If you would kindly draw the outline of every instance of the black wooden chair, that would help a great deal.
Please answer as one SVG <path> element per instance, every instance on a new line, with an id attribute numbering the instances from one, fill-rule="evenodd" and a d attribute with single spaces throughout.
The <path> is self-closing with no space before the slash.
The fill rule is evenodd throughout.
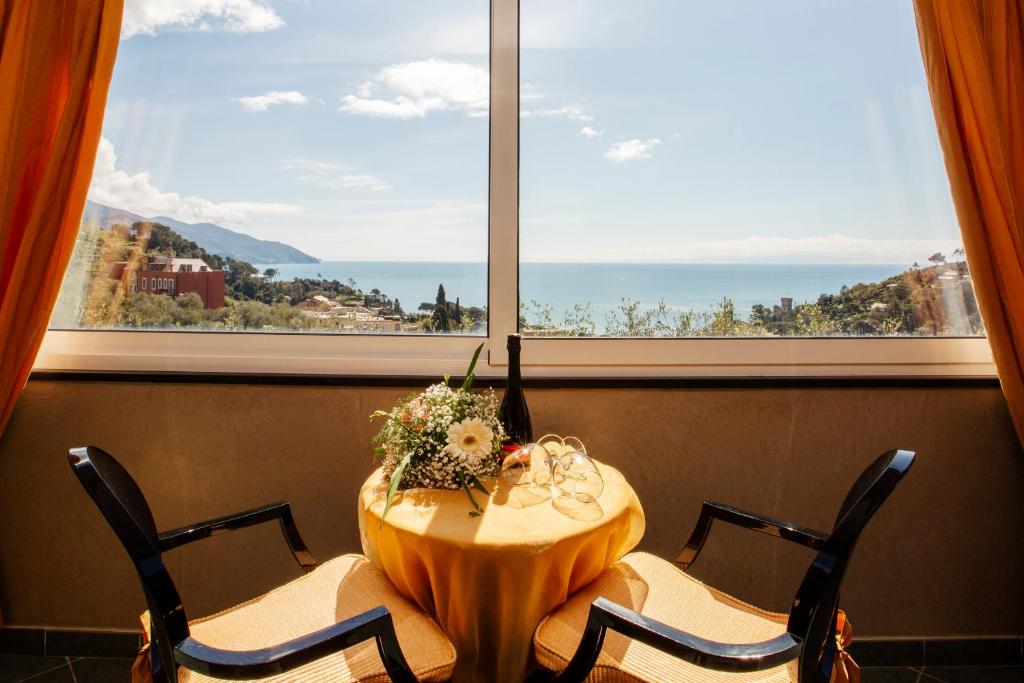
<path id="1" fill-rule="evenodd" d="M 302 680 L 358 681 L 386 679 L 411 683 L 420 680 L 442 681 L 449 679 L 456 659 L 452 644 L 429 618 L 400 596 L 384 575 L 360 555 L 345 555 L 318 566 L 297 530 L 288 503 L 280 502 L 159 534 L 145 498 L 132 477 L 113 457 L 95 446 L 72 449 L 68 454 L 71 467 L 126 549 L 140 577 L 149 609 L 152 674 L 157 683 L 177 683 L 180 677 L 191 682 L 214 679 L 234 680 L 271 677 L 288 672 Z M 271 521 L 279 522 L 289 548 L 306 575 L 258 598 L 209 618 L 189 622 L 176 589 L 161 557 L 165 551 L 220 533 Z"/>
<path id="2" fill-rule="evenodd" d="M 912 465 L 915 454 L 895 449 L 881 455 L 858 477 L 841 506 L 831 534 L 815 531 L 706 500 L 695 528 L 675 565 L 645 553 L 629 554 L 551 614 L 539 626 L 533 638 L 538 659 L 547 670 L 535 678 L 565 682 L 583 681 L 593 672 L 592 681 L 725 681 L 729 680 L 816 683 L 828 683 L 837 646 L 834 634 L 841 583 L 860 533 Z M 760 610 L 696 580 L 684 571 L 698 556 L 715 520 L 804 545 L 818 552 L 800 585 L 788 615 Z"/>

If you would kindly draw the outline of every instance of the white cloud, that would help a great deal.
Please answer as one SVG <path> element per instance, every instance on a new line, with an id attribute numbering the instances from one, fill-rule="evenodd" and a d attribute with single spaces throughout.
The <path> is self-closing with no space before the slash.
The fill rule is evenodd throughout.
<path id="1" fill-rule="evenodd" d="M 542 99 L 543 96 L 533 84 L 523 82 L 520 86 L 520 100 L 523 101 Z"/>
<path id="2" fill-rule="evenodd" d="M 116 154 L 112 143 L 104 137 L 99 144 L 89 196 L 94 201 L 149 217 L 164 215 L 186 222 L 209 222 L 223 224 L 246 224 L 251 217 L 302 213 L 302 207 L 290 204 L 267 202 L 216 202 L 199 196 L 182 196 L 178 193 L 161 191 L 152 182 L 149 172 L 130 174 L 118 168 Z"/>
<path id="3" fill-rule="evenodd" d="M 343 174 L 338 179 L 341 189 L 365 189 L 375 191 L 386 191 L 391 187 L 373 175 L 367 174 Z"/>
<path id="4" fill-rule="evenodd" d="M 357 93 L 344 96 L 339 110 L 355 114 L 402 119 L 421 118 L 433 111 L 462 111 L 471 116 L 486 116 L 489 105 L 489 76 L 486 69 L 472 64 L 433 59 L 397 64 L 385 67 L 372 79 L 358 86 Z M 375 95 L 383 91 L 383 98 Z"/>
<path id="5" fill-rule="evenodd" d="M 585 126 L 579 131 L 579 135 L 580 135 L 590 140 L 603 136 L 604 130 L 596 130 L 589 126 Z"/>
<path id="6" fill-rule="evenodd" d="M 309 101 L 302 93 L 295 91 L 269 91 L 262 95 L 237 98 L 245 110 L 252 112 L 258 112 L 267 111 L 272 105 L 282 104 L 305 105 Z"/>
<path id="7" fill-rule="evenodd" d="M 206 31 L 216 30 L 240 33 L 261 32 L 278 28 L 285 24 L 281 18 L 265 0 L 125 0 L 121 35 L 123 39 L 138 35 L 154 35 L 167 28 Z"/>
<path id="8" fill-rule="evenodd" d="M 656 138 L 644 140 L 638 139 L 632 139 L 612 144 L 605 153 L 605 157 L 617 162 L 646 158 L 650 158 L 653 147 L 661 143 L 661 139 Z"/>
<path id="9" fill-rule="evenodd" d="M 630 261 L 741 263 L 806 263 L 829 264 L 854 263 L 910 263 L 922 260 L 929 254 L 939 251 L 949 254 L 962 245 L 962 241 L 951 239 L 876 239 L 853 237 L 839 233 L 835 234 L 793 238 L 756 236 L 740 239 L 668 244 L 650 244 L 622 249 L 621 244 L 606 255 L 595 253 L 585 255 L 596 260 L 620 259 Z"/>
<path id="10" fill-rule="evenodd" d="M 521 110 L 520 115 L 523 118 L 560 118 L 577 121 L 592 121 L 593 117 L 584 105 L 567 105 L 562 107 L 546 109 Z"/>
<path id="11" fill-rule="evenodd" d="M 301 172 L 297 179 L 321 187 L 333 189 L 356 190 L 367 190 L 377 192 L 386 191 L 392 188 L 384 181 L 373 175 L 362 173 L 350 172 L 336 164 L 304 159 L 293 159 L 285 162 L 284 167 L 289 170 L 295 170 Z"/>
<path id="12" fill-rule="evenodd" d="M 468 63 L 454 62 L 434 58 L 425 60 L 387 66 L 371 79 L 360 84 L 354 93 L 344 95 L 338 111 L 374 117 L 402 119 L 423 118 L 432 112 L 443 111 L 463 112 L 470 117 L 485 117 L 489 110 L 489 73 L 486 68 Z M 591 121 L 593 117 L 584 105 L 572 104 L 558 107 L 521 110 L 522 118 L 558 118 L 580 121 Z M 520 95 L 522 101 L 535 101 L 544 97 L 532 84 L 522 83 Z"/>
<path id="13" fill-rule="evenodd" d="M 424 107 L 406 98 L 400 97 L 395 101 L 391 101 L 376 99 L 368 99 L 347 94 L 342 100 L 342 105 L 338 110 L 353 114 L 358 114 L 376 117 L 405 119 L 425 117 L 427 111 Z"/>

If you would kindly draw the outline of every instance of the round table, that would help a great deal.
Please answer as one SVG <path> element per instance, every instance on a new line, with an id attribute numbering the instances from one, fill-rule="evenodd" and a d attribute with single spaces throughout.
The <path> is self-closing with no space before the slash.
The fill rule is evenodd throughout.
<path id="1" fill-rule="evenodd" d="M 500 480 L 484 481 L 492 495 L 475 494 L 484 509 L 483 515 L 471 516 L 472 507 L 462 490 L 409 489 L 398 496 L 383 523 L 381 519 L 385 503 L 386 484 L 379 468 L 366 480 L 359 495 L 359 522 L 363 551 L 372 562 L 386 572 L 398 590 L 434 617 L 455 644 L 458 658 L 453 681 L 522 682 L 532 667 L 532 635 L 543 616 L 637 545 L 644 532 L 645 520 L 639 500 L 620 472 L 607 465 L 598 464 L 606 485 L 596 502 L 583 504 L 548 487 L 510 487 Z"/>

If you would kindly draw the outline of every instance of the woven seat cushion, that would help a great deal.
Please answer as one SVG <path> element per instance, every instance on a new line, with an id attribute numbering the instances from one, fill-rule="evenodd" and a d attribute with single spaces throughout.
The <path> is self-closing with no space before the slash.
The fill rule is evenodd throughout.
<path id="1" fill-rule="evenodd" d="M 222 649 L 247 650 L 275 645 L 319 630 L 383 604 L 390 610 L 401 648 L 412 670 L 421 681 L 444 681 L 450 678 L 456 659 L 454 647 L 434 622 L 399 594 L 383 572 L 374 567 L 362 555 L 344 555 L 322 564 L 314 571 L 257 598 L 212 616 L 190 622 L 191 636 L 199 642 Z M 263 680 L 276 682 L 345 681 L 389 682 L 373 639 L 282 674 Z M 182 668 L 179 672 L 179 681 L 193 683 L 217 680 Z"/>
<path id="2" fill-rule="evenodd" d="M 563 671 L 578 647 L 592 601 L 602 596 L 651 618 L 704 639 L 727 643 L 753 643 L 771 639 L 784 633 L 787 615 L 761 610 L 703 584 L 667 561 L 645 553 L 631 553 L 615 564 L 544 619 L 536 630 L 534 640 L 536 656 L 543 666 L 554 671 Z M 728 673 L 701 668 L 609 630 L 597 663 L 587 680 L 595 682 L 628 681 L 665 683 L 683 681 L 783 683 L 797 680 L 795 662 L 760 672 Z"/>

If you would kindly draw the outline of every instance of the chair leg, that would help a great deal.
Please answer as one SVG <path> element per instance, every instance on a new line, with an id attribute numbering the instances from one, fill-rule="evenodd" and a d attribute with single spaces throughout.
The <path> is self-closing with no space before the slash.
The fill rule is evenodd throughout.
<path id="1" fill-rule="evenodd" d="M 601 613 L 595 603 L 591 608 L 580 642 L 576 651 L 565 669 L 554 679 L 559 683 L 579 683 L 585 680 L 597 662 L 602 648 L 606 633 L 606 627 L 602 622 Z"/>
<path id="2" fill-rule="evenodd" d="M 177 664 L 173 660 L 166 666 L 160 656 L 159 648 L 151 644 L 150 651 L 150 667 L 153 683 L 177 683 Z"/>
<path id="3" fill-rule="evenodd" d="M 390 614 L 388 614 L 386 622 L 375 639 L 386 671 L 394 683 L 419 683 L 409 665 L 399 645 Z"/>

